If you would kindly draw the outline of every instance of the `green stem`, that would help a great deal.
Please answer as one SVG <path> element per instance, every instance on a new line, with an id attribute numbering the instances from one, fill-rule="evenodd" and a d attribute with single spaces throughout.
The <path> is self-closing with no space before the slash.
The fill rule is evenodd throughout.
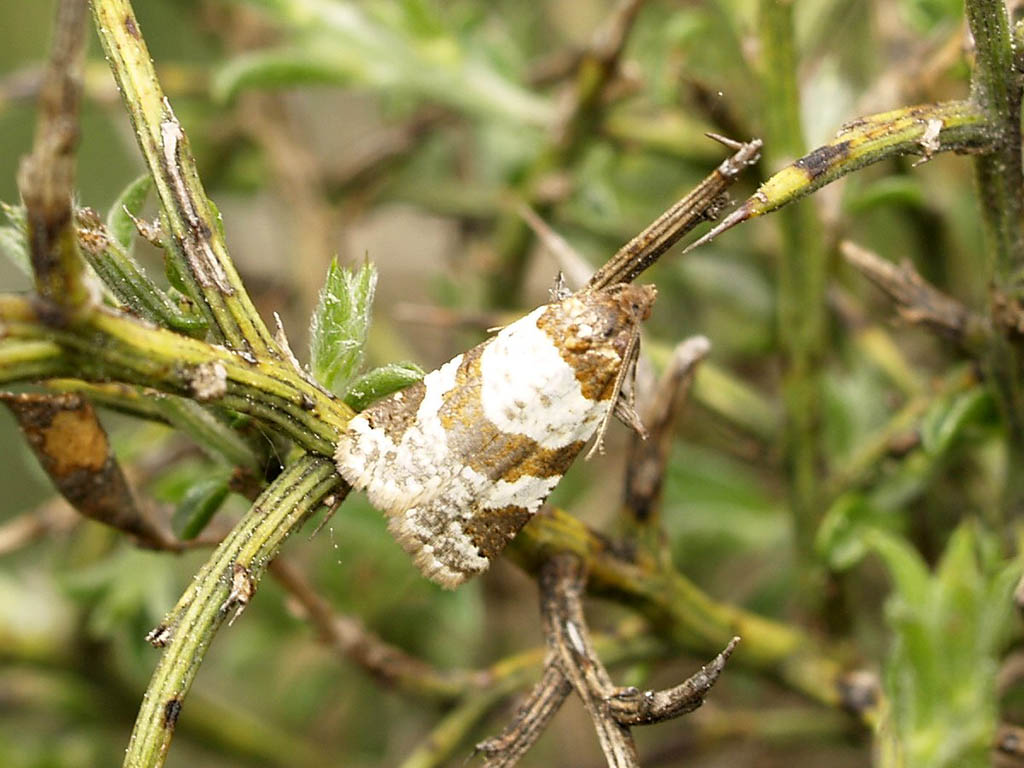
<path id="1" fill-rule="evenodd" d="M 218 214 L 206 196 L 187 139 L 158 82 L 154 66 L 130 3 L 126 0 L 93 0 L 93 12 L 99 37 L 120 90 L 141 150 L 154 182 L 163 210 L 162 218 L 168 232 L 168 252 L 193 295 L 204 307 L 212 326 L 230 347 L 264 356 L 277 355 L 277 346 L 250 299 L 227 252 Z"/>
<path id="2" fill-rule="evenodd" d="M 186 312 L 152 282 L 139 264 L 113 237 L 91 210 L 81 209 L 77 212 L 79 243 L 82 254 L 104 284 L 118 301 L 151 322 L 191 336 L 202 337 L 207 329 L 203 317 L 193 312 Z"/>
<path id="3" fill-rule="evenodd" d="M 71 368 L 59 345 L 51 341 L 42 338 L 25 340 L 11 339 L 0 339 L 0 383 L 6 383 L 31 380 L 68 374 Z"/>
<path id="4" fill-rule="evenodd" d="M 204 402 L 254 416 L 275 426 L 304 449 L 331 456 L 339 434 L 353 414 L 348 406 L 306 380 L 289 362 L 276 359 L 258 359 L 163 329 L 145 325 L 125 315 L 101 307 L 63 330 L 48 326 L 40 320 L 38 305 L 23 297 L 0 294 L 0 320 L 7 337 L 0 339 L 0 363 L 9 345 L 46 341 L 60 344 L 66 365 L 60 372 L 67 376 L 69 366 L 79 378 L 95 381 L 124 381 L 198 399 L 195 384 L 203 369 L 223 372 L 223 389 L 214 391 Z M 11 376 L 0 366 L 0 380 L 11 380 Z"/>
<path id="5" fill-rule="evenodd" d="M 1021 229 L 1021 217 L 1024 212 L 1024 193 L 1021 188 L 1022 178 L 1020 111 L 1021 101 L 1021 81 L 1015 65 L 1006 8 L 1003 0 L 968 0 L 966 4 L 967 19 L 976 45 L 976 59 L 972 82 L 972 98 L 988 115 L 994 130 L 995 151 L 978 157 L 975 162 L 981 195 L 983 216 L 989 241 L 988 248 L 995 261 L 990 267 L 994 270 L 998 288 L 1014 299 L 1024 299 L 1024 234 Z"/>
<path id="6" fill-rule="evenodd" d="M 175 623 L 156 629 L 154 637 L 166 647 L 142 702 L 124 762 L 125 768 L 153 768 L 164 763 L 183 702 L 216 631 L 233 610 L 244 607 L 267 567 L 286 538 L 301 526 L 325 496 L 337 488 L 341 481 L 331 460 L 306 454 L 289 466 L 258 498 L 248 514 L 214 552 L 190 585 L 172 613 Z"/>
<path id="7" fill-rule="evenodd" d="M 783 386 L 784 403 L 787 416 L 786 455 L 790 478 L 790 493 L 798 552 L 805 558 L 810 558 L 820 510 L 820 475 L 823 459 L 820 441 L 821 397 L 820 388 L 826 324 L 825 305 L 826 257 L 820 224 L 813 206 L 805 204 L 780 211 L 779 224 L 782 236 L 778 284 L 778 330 L 786 368 Z M 759 17 L 762 38 L 765 141 L 769 164 L 775 166 L 803 154 L 804 141 L 800 124 L 797 66 L 793 22 L 793 3 L 785 0 L 761 0 Z"/>
<path id="8" fill-rule="evenodd" d="M 814 192 L 824 186 L 868 165 L 910 154 L 932 156 L 940 152 L 987 149 L 992 147 L 992 130 L 989 115 L 972 101 L 963 100 L 904 107 L 855 119 L 841 127 L 833 140 L 790 163 L 772 175 L 738 211 L 744 219 L 757 217 L 774 211 Z M 939 131 L 927 143 L 926 136 L 932 127 Z"/>
<path id="9" fill-rule="evenodd" d="M 844 705 L 845 678 L 843 661 L 819 648 L 802 630 L 757 615 L 730 604 L 717 602 L 684 576 L 673 570 L 661 568 L 649 558 L 635 561 L 623 557 L 610 549 L 607 540 L 591 532 L 580 522 L 561 510 L 549 509 L 547 513 L 535 517 L 508 549 L 510 554 L 529 571 L 534 572 L 544 560 L 556 553 L 573 552 L 583 559 L 588 575 L 587 591 L 620 602 L 648 618 L 666 640 L 702 655 L 718 653 L 736 634 L 743 639 L 733 657 L 734 663 L 769 674 L 813 700 L 831 707 Z M 864 720 L 872 718 L 872 711 L 861 711 Z"/>
<path id="10" fill-rule="evenodd" d="M 1019 308 L 1024 300 L 1024 234 L 1021 217 L 1024 213 L 1024 197 L 1021 149 L 1021 78 L 1015 64 L 1006 9 L 1002 0 L 968 0 L 966 7 L 968 22 L 976 44 L 976 61 L 972 81 L 972 96 L 980 108 L 985 110 L 994 129 L 995 146 L 993 151 L 974 160 L 988 256 L 986 265 L 992 290 L 993 328 L 1003 327 L 999 320 L 1005 306 Z M 1004 512 L 1010 516 L 1024 512 L 1024 475 L 1015 469 L 1024 465 L 1024 358 L 1019 345 L 1002 333 L 994 333 L 986 358 L 986 372 L 995 390 L 1008 433 L 1008 478 L 1004 496 Z"/>

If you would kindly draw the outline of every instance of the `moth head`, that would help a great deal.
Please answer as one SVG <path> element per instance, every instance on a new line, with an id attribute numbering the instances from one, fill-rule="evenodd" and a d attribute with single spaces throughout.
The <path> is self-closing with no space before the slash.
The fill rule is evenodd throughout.
<path id="1" fill-rule="evenodd" d="M 636 335 L 639 324 L 648 318 L 657 293 L 655 287 L 649 285 L 637 286 L 626 284 L 619 284 L 606 289 L 582 292 L 561 301 L 566 317 L 563 345 L 569 352 L 580 353 L 607 351 L 622 357 L 631 339 Z"/>

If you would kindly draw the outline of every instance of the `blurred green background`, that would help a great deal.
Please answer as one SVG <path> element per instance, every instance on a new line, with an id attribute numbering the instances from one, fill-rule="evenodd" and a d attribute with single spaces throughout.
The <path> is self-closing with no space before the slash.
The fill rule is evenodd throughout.
<path id="1" fill-rule="evenodd" d="M 506 197 L 527 188 L 544 217 L 595 267 L 712 169 L 725 153 L 701 134 L 712 129 L 740 140 L 763 134 L 765 105 L 759 82 L 756 1 L 648 2 L 636 21 L 609 101 L 560 155 L 552 149 L 554 128 L 572 85 L 572 61 L 613 7 L 600 0 L 549 3 L 389 0 L 350 4 L 325 0 L 136 0 L 134 8 L 169 97 L 191 140 L 208 193 L 222 212 L 232 255 L 265 316 L 277 310 L 302 358 L 309 315 L 331 256 L 353 265 L 367 255 L 381 270 L 369 360 L 414 360 L 429 370 L 482 338 L 486 328 L 543 302 L 558 266 L 546 251 L 523 237 Z M 698 332 L 712 340 L 711 363 L 751 399 L 716 379 L 696 393 L 678 427 L 665 491 L 664 522 L 676 566 L 712 596 L 803 626 L 883 678 L 895 708 L 894 735 L 912 746 L 913 766 L 983 766 L 995 720 L 1016 713 L 1012 690 L 999 701 L 993 677 L 1013 623 L 1007 594 L 1017 572 L 1015 523 L 997 512 L 1007 468 L 997 410 L 955 348 L 919 329 L 892 322 L 891 306 L 835 255 L 838 242 L 847 237 L 893 260 L 911 259 L 921 273 L 967 305 L 984 309 L 986 288 L 970 162 L 942 154 L 916 168 L 912 158 L 873 166 L 799 204 L 814 209 L 830 264 L 827 355 L 821 366 L 821 505 L 813 552 L 794 553 L 780 392 L 784 368 L 776 325 L 778 229 L 773 216 L 750 223 L 684 259 L 667 258 L 646 276 L 660 288 L 645 347 L 662 363 L 672 345 Z M 142 639 L 169 609 L 205 556 L 141 553 L 96 524 L 72 520 L 25 449 L 11 418 L 0 412 L 0 449 L 5 460 L 0 532 L 37 515 L 54 522 L 46 534 L 10 547 L 0 535 L 0 766 L 72 768 L 118 764 L 157 653 Z M 430 732 L 444 708 L 391 692 L 323 646 L 279 586 L 269 578 L 241 619 L 221 632 L 185 705 L 168 766 L 398 765 Z M 422 580 L 362 497 L 353 496 L 316 538 L 292 541 L 286 551 L 337 610 L 353 614 L 386 639 L 442 667 L 478 667 L 541 643 L 533 582 L 508 563 L 452 594 Z M 795 4 L 803 130 L 807 148 L 826 142 L 847 119 L 908 104 L 965 96 L 968 86 L 962 3 L 957 0 L 801 0 Z M 645 765 L 755 766 L 870 765 L 870 735 L 755 675 L 731 667 L 701 713 L 637 733 Z M 0 200 L 16 201 L 16 171 L 33 133 L 32 72 L 46 52 L 53 2 L 0 1 Z M 143 168 L 128 124 L 93 38 L 78 173 L 79 202 L 104 212 Z M 171 510 L 193 483 L 216 469 L 170 431 L 105 413 L 120 456 L 137 473 L 142 495 Z M 606 456 L 573 469 L 553 498 L 600 530 L 616 531 L 625 429 L 613 427 Z M 600 765 L 601 758 L 586 715 L 572 700 L 523 765 Z M 661 686 L 685 677 L 707 659 L 682 656 L 614 671 L 623 682 Z M 612 628 L 628 611 L 596 602 L 590 618 L 596 628 Z M 763 160 L 732 194 L 740 200 L 776 167 Z M 498 732 L 512 710 L 506 707 L 473 734 L 476 739 Z M 26 279 L 4 261 L 0 285 L 23 291 Z M 503 282 L 509 253 L 518 253 L 520 287 Z M 159 253 L 139 243 L 137 253 L 159 277 Z M 233 496 L 219 519 L 235 520 L 245 504 Z"/>

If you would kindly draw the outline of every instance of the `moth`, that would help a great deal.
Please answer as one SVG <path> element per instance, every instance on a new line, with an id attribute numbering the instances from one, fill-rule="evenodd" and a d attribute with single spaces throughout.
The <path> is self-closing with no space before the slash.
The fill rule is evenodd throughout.
<path id="1" fill-rule="evenodd" d="M 389 529 L 426 577 L 451 589 L 483 571 L 536 512 L 589 439 L 600 429 L 596 449 L 612 413 L 642 431 L 632 406 L 630 389 L 623 387 L 636 362 L 640 324 L 649 316 L 656 292 L 653 286 L 616 285 L 559 296 L 504 328 L 483 343 L 458 356 L 409 387 L 375 403 L 352 419 L 338 444 L 335 459 L 339 473 L 352 487 L 365 491 L 371 503 L 389 516 Z"/>

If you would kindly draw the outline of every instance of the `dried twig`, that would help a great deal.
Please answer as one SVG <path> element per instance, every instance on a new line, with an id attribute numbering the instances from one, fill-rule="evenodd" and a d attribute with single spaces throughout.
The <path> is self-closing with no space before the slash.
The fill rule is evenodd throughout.
<path id="1" fill-rule="evenodd" d="M 741 172 L 759 159 L 762 143 L 758 138 L 746 143 L 735 142 L 720 136 L 708 134 L 711 138 L 722 143 L 734 152 L 692 190 L 627 243 L 587 280 L 584 279 L 585 263 L 566 241 L 553 231 L 533 209 L 524 204 L 519 207 L 519 213 L 534 232 L 543 240 L 570 278 L 570 282 L 579 284 L 585 281 L 587 289 L 600 289 L 614 284 L 631 282 L 652 265 L 677 242 L 701 222 L 715 218 L 724 203 L 724 193 L 738 177 Z"/>
<path id="2" fill-rule="evenodd" d="M 515 764 L 539 738 L 571 691 L 572 686 L 558 666 L 554 654 L 550 653 L 545 660 L 542 677 L 519 706 L 513 720 L 499 736 L 487 740 L 476 745 L 475 751 L 486 756 L 486 768 L 507 768 Z"/>
<path id="3" fill-rule="evenodd" d="M 39 103 L 39 116 L 32 154 L 23 160 L 19 173 L 19 187 L 25 203 L 30 254 L 38 293 L 56 306 L 75 312 L 89 304 L 90 296 L 85 280 L 84 264 L 78 250 L 72 211 L 72 196 L 75 168 L 75 151 L 79 136 L 79 114 L 85 46 L 86 0 L 62 0 L 58 6 L 49 64 L 43 78 Z"/>
<path id="4" fill-rule="evenodd" d="M 322 596 L 318 594 L 297 567 L 283 558 L 272 561 L 268 570 L 302 607 L 308 619 L 320 634 L 322 639 L 346 659 L 355 663 L 383 684 L 416 694 L 446 701 L 452 701 L 473 691 L 483 689 L 488 674 L 469 670 L 439 670 L 387 643 L 368 629 L 356 618 L 336 613 Z"/>
<path id="5" fill-rule="evenodd" d="M 734 150 L 734 154 L 724 161 L 688 194 L 665 212 L 623 247 L 590 278 L 588 288 L 599 288 L 633 280 L 649 267 L 674 244 L 701 222 L 715 218 L 722 203 L 722 195 L 744 169 L 757 162 L 762 144 L 759 138 L 742 144 L 713 135 L 712 137 Z"/>
<path id="6" fill-rule="evenodd" d="M 104 430 L 91 404 L 76 394 L 49 395 L 0 393 L 0 399 L 14 414 L 28 443 L 58 490 L 82 515 L 129 533 L 145 546 L 167 548 L 173 538 L 170 533 L 154 523 L 136 503 Z"/>
<path id="7" fill-rule="evenodd" d="M 543 566 L 540 574 L 541 610 L 544 630 L 548 643 L 555 655 L 555 662 L 581 699 L 592 720 L 602 749 L 610 766 L 616 768 L 639 765 L 635 743 L 628 728 L 615 720 L 608 711 L 604 700 L 615 690 L 610 676 L 593 651 L 582 608 L 582 594 L 585 584 L 581 561 L 573 555 L 556 555 Z"/>
<path id="8" fill-rule="evenodd" d="M 631 437 L 627 457 L 624 496 L 625 509 L 635 526 L 657 531 L 657 515 L 673 431 L 673 423 L 681 408 L 699 364 L 710 351 L 710 342 L 705 336 L 695 336 L 684 341 L 676 347 L 668 367 L 663 374 L 640 417 L 648 433 L 646 441 L 634 433 Z"/>
<path id="9" fill-rule="evenodd" d="M 641 691 L 633 687 L 621 689 L 606 698 L 609 711 L 618 723 L 629 726 L 655 724 L 694 711 L 702 705 L 705 697 L 714 685 L 724 669 L 726 662 L 740 641 L 740 637 L 734 637 L 720 654 L 711 662 L 681 684 L 670 689 Z"/>
<path id="10" fill-rule="evenodd" d="M 940 334 L 956 341 L 968 350 L 977 350 L 989 334 L 986 320 L 972 312 L 962 304 L 933 286 L 920 275 L 908 260 L 898 266 L 849 241 L 845 241 L 840 246 L 841 252 L 848 262 L 862 273 L 896 302 L 900 315 L 910 323 L 923 325 Z"/>
<path id="11" fill-rule="evenodd" d="M 681 685 L 664 691 L 643 691 L 616 687 L 594 649 L 582 607 L 582 596 L 585 586 L 582 560 L 571 554 L 560 554 L 546 560 L 540 571 L 541 611 L 544 630 L 550 651 L 541 680 L 518 710 L 515 721 L 498 737 L 481 743 L 476 749 L 488 757 L 487 765 L 491 768 L 513 765 L 539 737 L 572 688 L 579 695 L 593 723 L 609 767 L 639 766 L 636 747 L 630 731 L 630 726 L 649 724 L 676 717 L 697 708 L 720 674 L 739 638 L 734 638 L 714 661 Z"/>

